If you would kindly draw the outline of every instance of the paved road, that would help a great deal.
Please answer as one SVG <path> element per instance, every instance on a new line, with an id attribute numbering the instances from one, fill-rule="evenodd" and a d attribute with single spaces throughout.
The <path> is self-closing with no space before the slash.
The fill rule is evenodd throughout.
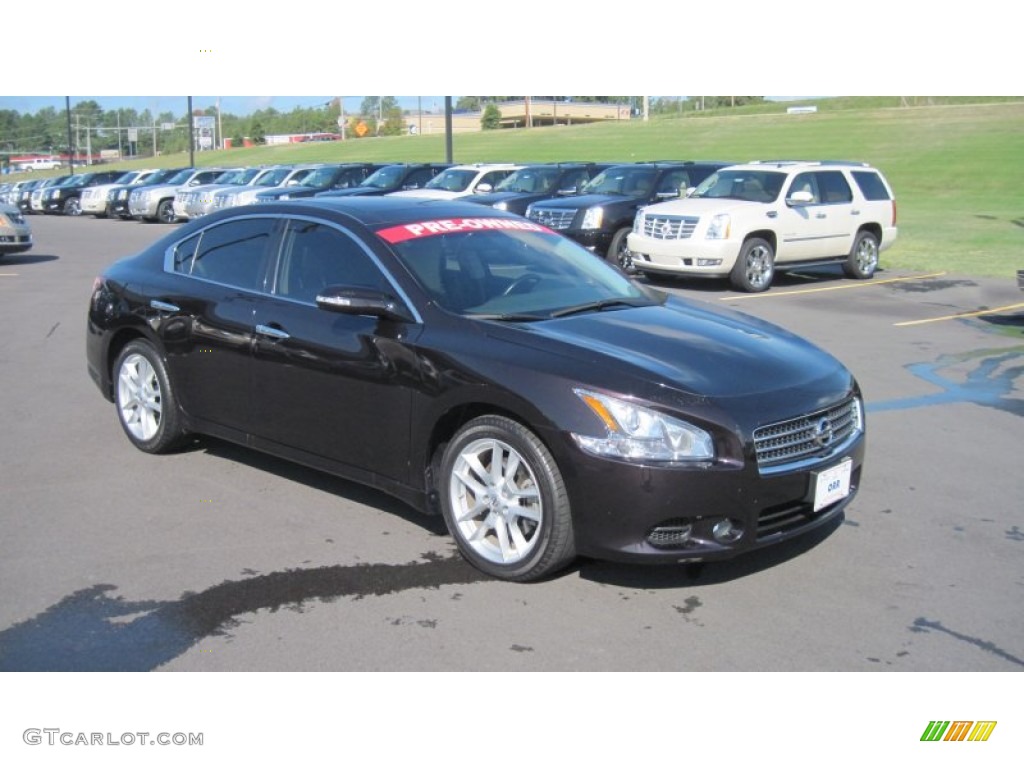
<path id="1" fill-rule="evenodd" d="M 460 560 L 441 525 L 374 491 L 215 440 L 165 458 L 133 450 L 84 369 L 84 319 L 92 278 L 107 264 L 171 230 L 163 225 L 39 216 L 32 218 L 38 244 L 29 254 L 0 260 L 0 383 L 4 396 L 0 432 L 0 669 L 258 670 L 761 670 L 1024 671 L 1024 477 L 1021 460 L 1024 395 L 1024 296 L 1013 282 L 881 272 L 873 282 L 848 282 L 834 273 L 786 277 L 766 295 L 734 294 L 721 284 L 661 285 L 665 289 L 763 317 L 810 337 L 846 363 L 860 379 L 868 401 L 869 449 L 862 490 L 843 521 L 810 541 L 695 571 L 582 562 L 556 579 L 528 586 L 490 582 Z"/>

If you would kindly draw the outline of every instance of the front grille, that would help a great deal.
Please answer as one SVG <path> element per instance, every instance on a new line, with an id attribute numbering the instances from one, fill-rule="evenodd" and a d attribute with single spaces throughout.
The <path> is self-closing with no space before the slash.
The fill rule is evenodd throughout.
<path id="1" fill-rule="evenodd" d="M 778 465 L 791 463 L 818 456 L 828 455 L 834 446 L 844 443 L 859 427 L 859 405 L 856 398 L 850 398 L 834 406 L 803 416 L 758 428 L 754 433 L 755 448 L 758 465 L 761 469 Z"/>
<path id="2" fill-rule="evenodd" d="M 553 209 L 533 208 L 530 212 L 530 218 L 535 221 L 551 229 L 558 230 L 565 230 L 570 228 L 577 211 L 574 209 Z"/>
<path id="3" fill-rule="evenodd" d="M 642 234 L 655 239 L 687 239 L 691 237 L 699 220 L 699 217 L 666 215 L 656 216 L 648 214 L 644 216 L 643 221 Z"/>

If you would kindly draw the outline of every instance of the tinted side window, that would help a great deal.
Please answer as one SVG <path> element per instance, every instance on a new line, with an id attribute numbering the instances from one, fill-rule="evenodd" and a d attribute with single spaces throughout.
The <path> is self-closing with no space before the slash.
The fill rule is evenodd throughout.
<path id="1" fill-rule="evenodd" d="M 276 220 L 269 218 L 248 218 L 231 221 L 202 231 L 190 263 L 189 273 L 194 276 L 224 284 L 249 290 L 262 290 L 262 284 Z"/>
<path id="2" fill-rule="evenodd" d="M 816 204 L 821 202 L 815 173 L 801 173 L 795 177 L 787 194 L 788 197 L 792 197 L 795 192 L 806 192 L 812 194 L 812 202 Z"/>
<path id="3" fill-rule="evenodd" d="M 877 173 L 869 171 L 853 171 L 852 175 L 856 183 L 866 200 L 875 201 L 891 199 L 889 193 L 885 185 Z"/>
<path id="4" fill-rule="evenodd" d="M 304 302 L 315 303 L 316 294 L 327 286 L 340 285 L 371 288 L 381 291 L 389 291 L 388 283 L 378 268 L 358 243 L 351 237 L 333 227 L 321 223 L 296 219 L 289 221 L 284 237 L 275 293 Z"/>
<path id="5" fill-rule="evenodd" d="M 846 203 L 852 201 L 852 192 L 842 172 L 838 171 L 824 171 L 818 173 L 819 188 L 823 203 L 827 204 Z"/>

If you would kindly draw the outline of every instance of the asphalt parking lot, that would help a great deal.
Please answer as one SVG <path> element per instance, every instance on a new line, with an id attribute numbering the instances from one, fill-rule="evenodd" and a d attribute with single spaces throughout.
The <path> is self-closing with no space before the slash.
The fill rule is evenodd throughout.
<path id="1" fill-rule="evenodd" d="M 92 280 L 106 265 L 169 231 L 165 225 L 35 215 L 36 246 L 29 253 L 0 259 L 0 295 L 5 331 L 0 341 L 0 500 L 0 670 L 305 670 L 1022 671 L 1024 665 L 1024 471 L 1024 295 L 1013 280 L 976 279 L 952 274 L 906 274 L 883 270 L 871 282 L 848 281 L 837 270 L 785 276 L 766 294 L 737 294 L 723 284 L 661 283 L 660 288 L 763 317 L 808 337 L 841 359 L 859 377 L 867 403 L 868 451 L 862 489 L 838 525 L 791 546 L 700 569 L 631 566 L 582 561 L 559 577 L 539 584 L 518 585 L 487 580 L 459 558 L 439 518 L 425 518 L 382 494 L 226 443 L 206 439 L 186 452 L 156 458 L 134 450 L 85 371 L 84 320 Z"/>

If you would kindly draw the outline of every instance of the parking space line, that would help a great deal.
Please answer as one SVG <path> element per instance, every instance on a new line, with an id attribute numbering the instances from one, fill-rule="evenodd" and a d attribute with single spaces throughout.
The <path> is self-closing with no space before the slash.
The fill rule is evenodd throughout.
<path id="1" fill-rule="evenodd" d="M 808 294 L 821 292 L 871 287 L 885 284 L 935 278 L 945 276 L 947 272 L 933 273 L 881 280 L 859 281 L 853 283 L 845 283 L 841 285 L 786 291 L 760 293 L 726 297 L 722 297 L 720 301 L 728 301 Z"/>
<path id="2" fill-rule="evenodd" d="M 0 277 L 15 277 L 19 275 L 16 273 L 0 273 Z"/>
<path id="3" fill-rule="evenodd" d="M 925 319 L 910 321 L 906 321 L 892 324 L 896 327 L 905 327 L 949 320 L 987 315 L 1011 310 L 1024 308 L 1024 303 L 1017 303 L 1019 304 L 1009 305 L 991 309 L 960 313 Z"/>

